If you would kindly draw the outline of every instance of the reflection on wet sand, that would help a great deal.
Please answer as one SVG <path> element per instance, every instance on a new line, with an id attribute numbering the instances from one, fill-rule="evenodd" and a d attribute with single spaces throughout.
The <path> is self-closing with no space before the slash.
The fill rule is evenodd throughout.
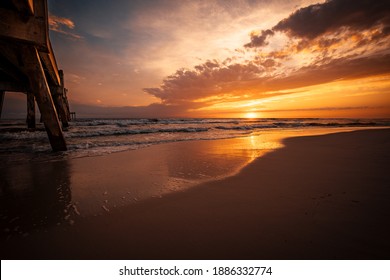
<path id="1" fill-rule="evenodd" d="M 207 181 L 221 179 L 235 174 L 245 166 L 258 157 L 281 146 L 279 137 L 270 137 L 266 134 L 248 137 L 215 141 L 194 141 L 162 144 L 143 149 L 104 156 L 104 160 L 97 160 L 93 157 L 72 160 L 71 179 L 73 202 L 77 204 L 82 216 L 99 215 L 127 205 L 137 203 L 145 199 L 158 198 L 170 193 L 184 190 Z"/>
<path id="2" fill-rule="evenodd" d="M 3 167 L 0 173 L 0 210 L 1 236 L 7 238 L 16 235 L 27 235 L 33 231 L 37 231 L 66 222 L 72 223 L 72 217 L 77 211 L 77 207 L 71 203 L 71 193 L 69 165 L 67 161 L 56 161 L 58 162 L 32 163 Z"/>
<path id="3" fill-rule="evenodd" d="M 173 192 L 183 191 L 191 187 L 208 181 L 221 179 L 236 174 L 244 167 L 257 158 L 282 146 L 280 139 L 287 136 L 289 132 L 279 133 L 277 131 L 241 138 L 212 141 L 195 141 L 171 143 L 153 146 L 147 148 L 97 157 L 91 157 L 68 160 L 64 159 L 55 161 L 37 162 L 29 162 L 20 165 L 10 164 L 0 166 L 0 207 L 1 237 L 7 237 L 15 235 L 25 235 L 37 230 L 46 230 L 50 227 L 62 225 L 71 225 L 80 218 L 91 216 L 103 215 L 113 210 L 148 199 L 156 199 Z M 304 134 L 303 132 L 291 131 L 290 135 Z M 320 134 L 324 132 L 319 130 L 314 134 Z M 314 133 L 312 129 L 310 134 Z"/>
<path id="4" fill-rule="evenodd" d="M 0 195 L 0 203 L 1 235 L 5 237 L 28 234 L 33 231 L 46 230 L 50 227 L 67 224 L 71 225 L 80 217 L 101 215 L 126 205 L 137 203 L 143 200 L 153 198 L 159 198 L 169 193 L 185 190 L 200 183 L 225 177 L 236 173 L 254 159 L 269 150 L 278 147 L 277 142 L 268 140 L 263 136 L 252 136 L 244 138 L 215 141 L 197 141 L 176 143 L 153 146 L 148 148 L 104 156 L 104 160 L 98 160 L 94 157 L 76 159 L 41 162 L 30 162 L 20 165 L 11 164 L 2 166 Z"/>

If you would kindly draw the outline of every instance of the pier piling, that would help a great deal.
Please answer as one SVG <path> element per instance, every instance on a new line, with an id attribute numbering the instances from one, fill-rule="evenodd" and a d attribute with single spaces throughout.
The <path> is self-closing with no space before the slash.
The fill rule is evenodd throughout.
<path id="1" fill-rule="evenodd" d="M 44 71 L 38 52 L 35 47 L 29 46 L 24 47 L 24 57 L 25 69 L 30 82 L 30 86 L 38 105 L 52 148 L 55 151 L 63 151 L 67 149 L 61 126 L 59 122 L 58 116 L 46 78 Z"/>
<path id="2" fill-rule="evenodd" d="M 22 92 L 27 94 L 27 126 L 31 129 L 35 128 L 35 100 L 38 106 L 53 151 L 63 151 L 67 149 L 62 127 L 67 127 L 70 120 L 70 112 L 64 85 L 63 72 L 58 69 L 56 61 L 49 37 L 49 32 L 47 0 L 1 0 L 0 6 L 0 117 L 2 108 L 5 91 Z"/>

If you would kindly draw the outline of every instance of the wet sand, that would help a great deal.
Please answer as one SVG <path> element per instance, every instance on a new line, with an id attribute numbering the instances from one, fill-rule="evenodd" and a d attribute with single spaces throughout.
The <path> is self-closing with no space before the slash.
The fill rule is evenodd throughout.
<path id="1" fill-rule="evenodd" d="M 126 169 L 129 165 L 122 164 L 131 153 L 120 153 L 104 157 L 89 158 L 53 163 L 50 172 L 36 164 L 34 172 L 42 173 L 41 180 L 50 182 L 41 186 L 47 194 L 47 200 L 40 198 L 41 209 L 37 209 L 39 216 L 50 211 L 57 213 L 46 218 L 53 221 L 36 221 L 42 223 L 41 229 L 28 231 L 24 234 L 8 237 L 13 228 L 3 226 L 0 242 L 2 259 L 390 259 L 390 175 L 388 171 L 390 164 L 390 129 L 358 131 L 317 136 L 296 137 L 283 140 L 284 148 L 258 151 L 265 154 L 255 160 L 252 151 L 241 152 L 233 156 L 235 163 L 228 168 L 233 169 L 248 164 L 237 175 L 203 183 L 199 186 L 166 193 L 162 197 L 153 195 L 138 202 L 109 207 L 109 212 L 97 215 L 91 213 L 84 216 L 80 206 L 73 204 L 74 174 L 78 169 L 78 182 L 100 184 L 112 187 L 126 183 L 126 176 L 119 175 L 138 171 Z M 170 169 L 177 171 L 179 167 L 194 160 L 184 147 L 197 144 L 175 143 L 166 151 L 168 156 L 172 156 L 172 148 L 181 155 L 182 161 Z M 100 166 L 106 165 L 112 175 L 92 177 L 85 172 L 81 172 L 82 166 L 95 167 L 98 175 Z M 220 150 L 216 154 L 222 168 L 227 158 Z M 165 146 L 161 145 L 149 150 L 150 155 L 161 153 Z M 106 195 L 103 187 L 98 191 L 99 195 Z M 217 148 L 222 140 L 212 141 Z M 54 184 L 57 191 L 47 191 Z M 61 197 L 56 203 L 52 201 L 54 197 Z M 2 187 L 2 196 L 8 188 Z M 59 218 L 68 223 L 58 223 Z M 85 196 L 92 196 L 90 192 L 85 192 Z M 154 163 L 159 169 L 160 163 Z M 21 177 L 21 181 L 30 179 Z"/>

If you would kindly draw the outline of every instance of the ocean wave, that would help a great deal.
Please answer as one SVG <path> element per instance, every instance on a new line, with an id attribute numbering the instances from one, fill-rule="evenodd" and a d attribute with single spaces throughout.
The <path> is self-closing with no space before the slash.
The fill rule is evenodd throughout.
<path id="1" fill-rule="evenodd" d="M 32 131 L 24 130 L 26 131 L 8 132 L 0 133 L 0 141 L 15 140 L 42 140 L 47 139 L 47 135 L 45 131 Z"/>
<path id="2" fill-rule="evenodd" d="M 208 128 L 150 128 L 148 129 L 122 129 L 100 130 L 89 131 L 87 130 L 82 130 L 70 132 L 65 132 L 65 137 L 78 138 L 92 137 L 103 136 L 110 136 L 127 135 L 142 134 L 165 133 L 192 133 L 208 131 Z"/>
<path id="3" fill-rule="evenodd" d="M 271 119 L 139 119 L 81 119 L 72 122 L 69 128 L 64 131 L 68 149 L 65 153 L 71 157 L 91 156 L 132 149 L 137 149 L 157 144 L 181 141 L 198 140 L 225 139 L 243 136 L 254 133 L 259 133 L 271 129 L 303 129 L 321 127 L 366 127 L 379 126 L 390 127 L 390 119 L 316 119 L 312 118 L 300 119 L 276 119 Z M 52 158 L 51 148 L 43 124 L 38 124 L 38 129 L 34 131 L 26 129 L 24 120 L 7 123 L 3 121 L 0 125 L 0 156 L 5 156 L 4 164 L 10 161 L 17 161 L 21 162 L 30 156 L 34 159 L 46 157 Z"/>
<path id="4" fill-rule="evenodd" d="M 74 123 L 75 126 L 107 126 L 114 125 L 120 127 L 124 127 L 138 125 L 149 125 L 154 124 L 165 125 L 163 124 L 171 125 L 200 124 L 211 124 L 224 123 L 239 124 L 241 120 L 235 119 L 82 119 L 75 122 Z"/>
<path id="5" fill-rule="evenodd" d="M 244 125 L 242 126 L 218 126 L 214 127 L 217 129 L 224 130 L 242 130 L 246 131 L 250 130 L 261 129 L 274 128 L 278 126 L 272 125 Z"/>

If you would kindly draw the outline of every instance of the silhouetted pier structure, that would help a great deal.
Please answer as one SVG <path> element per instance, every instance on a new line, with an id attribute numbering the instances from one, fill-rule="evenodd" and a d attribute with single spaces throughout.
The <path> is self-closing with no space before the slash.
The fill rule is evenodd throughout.
<path id="1" fill-rule="evenodd" d="M 51 146 L 54 151 L 62 151 L 67 149 L 62 127 L 67 127 L 71 118 L 66 94 L 68 90 L 64 89 L 64 76 L 62 70 L 58 69 L 54 54 L 49 37 L 47 0 L 1 0 L 0 5 L 0 117 L 2 109 L 5 91 L 27 93 L 27 124 L 29 128 L 35 128 L 35 100 L 39 108 L 42 120 L 45 126 Z"/>

